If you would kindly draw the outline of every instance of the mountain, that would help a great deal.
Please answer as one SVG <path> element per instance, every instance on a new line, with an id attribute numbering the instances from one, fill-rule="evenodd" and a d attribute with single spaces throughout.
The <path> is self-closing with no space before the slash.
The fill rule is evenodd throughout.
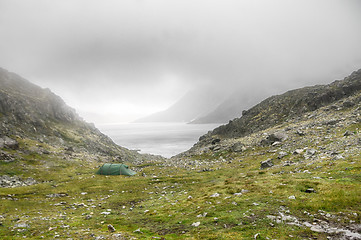
<path id="1" fill-rule="evenodd" d="M 350 240 L 361 239 L 361 138 L 361 70 L 355 72 L 343 80 L 322 86 L 306 87 L 268 98 L 245 112 L 242 116 L 204 136 L 189 150 L 170 159 L 158 159 L 146 158 L 142 161 L 134 159 L 127 150 L 116 146 L 105 136 L 83 121 L 58 97 L 49 91 L 34 86 L 17 76 L 1 70 L 1 86 L 0 187 L 0 239 L 236 239 L 313 239 Z M 106 176 L 93 174 L 102 162 L 116 160 L 119 151 L 129 158 L 129 167 L 138 173 L 134 176 Z M 133 157 L 142 157 L 134 153 Z"/>
<path id="2" fill-rule="evenodd" d="M 215 146 L 220 142 L 239 138 L 243 138 L 259 132 L 279 126 L 295 124 L 301 121 L 306 121 L 305 116 L 311 118 L 313 112 L 320 110 L 323 116 L 333 116 L 337 113 L 334 120 L 330 119 L 330 124 L 339 122 L 344 120 L 347 115 L 342 115 L 343 112 L 352 108 L 356 111 L 361 108 L 354 107 L 361 104 L 361 68 L 342 80 L 338 80 L 326 85 L 318 85 L 292 90 L 280 95 L 271 96 L 249 109 L 242 112 L 242 117 L 230 120 L 228 124 L 222 125 L 200 137 L 199 141 L 189 152 L 196 152 L 201 150 L 223 149 Z M 283 137 L 272 136 L 269 138 L 281 140 Z M 355 121 L 361 121 L 358 117 Z M 269 139 L 264 141 L 266 143 Z"/>
<path id="3" fill-rule="evenodd" d="M 223 137 L 241 137 L 251 133 L 277 125 L 308 112 L 313 111 L 337 101 L 345 98 L 361 90 L 361 70 L 359 70 L 354 72 L 343 80 L 335 81 L 327 85 L 320 85 L 293 90 L 280 95 L 273 96 L 268 98 L 246 111 L 243 111 L 243 117 L 234 119 L 227 124 L 219 127 L 210 133 L 210 135 L 219 135 Z M 355 103 L 349 102 L 345 102 L 344 105 L 352 105 Z"/>
<path id="4" fill-rule="evenodd" d="M 155 113 L 135 121 L 139 123 L 142 122 L 189 122 L 193 120 L 206 115 L 214 110 L 224 97 L 213 88 L 209 87 L 201 87 L 197 89 L 189 92 L 185 95 L 178 101 L 167 109 L 163 111 Z"/>
<path id="5" fill-rule="evenodd" d="M 231 119 L 241 116 L 243 111 L 254 105 L 264 98 L 264 96 L 267 96 L 265 89 L 259 88 L 254 88 L 252 89 L 249 88 L 245 89 L 238 89 L 231 94 L 224 100 L 220 103 L 218 105 L 214 110 L 205 115 L 198 117 L 189 123 L 195 124 L 218 123 L 227 123 Z"/>
<path id="6" fill-rule="evenodd" d="M 80 152 L 119 158 L 125 161 L 134 161 L 144 158 L 144 156 L 117 145 L 108 137 L 102 133 L 91 124 L 87 123 L 81 119 L 73 109 L 66 105 L 63 100 L 48 89 L 44 89 L 15 74 L 0 68 L 0 138 L 10 138 L 24 144 L 29 140 L 33 141 L 56 148 L 70 149 L 75 152 Z"/>

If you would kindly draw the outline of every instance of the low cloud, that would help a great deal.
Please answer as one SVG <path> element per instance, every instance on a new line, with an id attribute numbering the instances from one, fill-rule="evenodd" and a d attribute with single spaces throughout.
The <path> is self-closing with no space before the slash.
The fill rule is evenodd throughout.
<path id="1" fill-rule="evenodd" d="M 211 85 L 225 93 L 236 88 L 270 88 L 275 93 L 307 84 L 324 83 L 344 76 L 361 67 L 361 33 L 359 29 L 361 5 L 357 0 L 288 1 L 284 0 L 214 1 L 168 1 L 164 0 L 122 1 L 95 1 L 77 0 L 73 1 L 17 0 L 0 0 L 0 26 L 1 30 L 0 53 L 0 65 L 25 77 L 45 87 L 49 87 L 82 112 L 102 113 L 106 109 L 121 118 L 130 120 L 130 116 L 146 114 L 169 106 L 189 90 L 198 86 Z"/>

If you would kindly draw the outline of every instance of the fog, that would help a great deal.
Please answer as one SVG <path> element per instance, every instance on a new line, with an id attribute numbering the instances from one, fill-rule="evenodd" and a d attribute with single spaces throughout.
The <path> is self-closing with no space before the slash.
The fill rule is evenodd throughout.
<path id="1" fill-rule="evenodd" d="M 245 89 L 263 88 L 274 94 L 298 87 L 323 83 L 342 78 L 361 67 L 361 2 L 357 0 L 222 0 L 124 0 L 120 1 L 112 0 L 0 0 L 0 66 L 18 74 L 39 85 L 51 89 L 73 107 L 88 121 L 97 123 L 130 121 L 167 108 L 192 89 L 209 86 L 226 95 L 238 88 Z"/>

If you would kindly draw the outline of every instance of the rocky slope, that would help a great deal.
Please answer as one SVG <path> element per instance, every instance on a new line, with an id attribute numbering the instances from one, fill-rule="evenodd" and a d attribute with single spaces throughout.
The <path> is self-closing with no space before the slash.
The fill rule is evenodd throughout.
<path id="1" fill-rule="evenodd" d="M 144 156 L 117 145 L 108 137 L 103 134 L 91 124 L 87 123 L 81 119 L 73 109 L 66 105 L 63 100 L 48 89 L 43 89 L 33 84 L 19 76 L 6 70 L 0 68 L 0 143 L 1 147 L 14 147 L 14 142 L 11 146 L 11 141 L 15 142 L 27 139 L 57 148 L 61 148 L 65 151 L 80 152 L 120 158 L 125 161 L 133 161 L 145 158 Z"/>
<path id="2" fill-rule="evenodd" d="M 129 166 L 138 173 L 133 177 L 93 175 L 99 163 L 86 159 L 98 154 L 81 155 L 75 144 L 76 153 L 68 149 L 69 154 L 38 140 L 13 136 L 3 137 L 4 155 L 0 150 L 0 239 L 9 239 L 168 239 L 316 239 L 349 240 L 361 239 L 361 112 L 361 91 L 341 87 L 354 86 L 353 77 L 356 73 L 334 87 L 333 92 L 341 91 L 345 94 L 330 101 L 325 101 L 312 111 L 309 105 L 297 115 L 287 118 L 264 129 L 260 127 L 253 132 L 240 137 L 207 134 L 190 150 L 172 158 L 133 164 Z M 270 117 L 265 106 L 264 117 Z M 18 146 L 11 138 L 19 140 Z M 65 138 L 63 147 L 69 142 Z M 316 92 L 313 99 L 319 98 Z"/>
<path id="3" fill-rule="evenodd" d="M 324 106 L 329 105 L 341 99 L 344 99 L 361 90 L 361 70 L 359 70 L 354 72 L 343 80 L 335 81 L 333 83 L 326 85 L 321 85 L 293 90 L 280 95 L 270 97 L 248 110 L 242 112 L 242 117 L 231 120 L 228 124 L 220 126 L 207 135 L 202 137 L 203 140 L 209 137 L 218 135 L 225 138 L 240 137 L 281 124 L 286 121 L 300 116 L 305 113 L 314 111 Z M 344 104 L 345 107 L 350 107 L 356 104 L 347 100 Z"/>
<path id="4" fill-rule="evenodd" d="M 267 93 L 265 89 L 255 87 L 251 89 L 250 88 L 244 89 L 237 89 L 234 93 L 229 96 L 222 102 L 217 104 L 218 106 L 212 111 L 205 115 L 198 117 L 189 123 L 196 124 L 219 123 L 227 123 L 231 119 L 241 116 L 243 111 L 256 104 L 270 94 Z"/>
<path id="5" fill-rule="evenodd" d="M 315 148 L 320 147 L 323 153 L 331 154 L 344 151 L 350 143 L 353 148 L 352 152 L 358 152 L 359 140 L 358 135 L 350 132 L 344 133 L 349 137 L 345 138 L 339 133 L 350 129 L 354 130 L 361 121 L 360 113 L 361 105 L 361 69 L 354 72 L 343 80 L 334 82 L 328 85 L 322 85 L 293 90 L 281 95 L 271 97 L 263 101 L 254 107 L 244 112 L 242 117 L 234 120 L 209 132 L 205 135 L 201 136 L 199 141 L 189 150 L 172 158 L 181 162 L 192 156 L 197 156 L 203 154 L 217 154 L 223 151 L 238 152 L 242 152 L 247 149 L 256 147 L 273 145 L 277 146 L 282 142 L 287 142 L 288 146 L 286 150 L 284 143 L 281 151 L 291 154 L 297 149 L 306 149 L 309 147 Z M 321 145 L 322 142 L 327 142 L 327 145 Z"/>

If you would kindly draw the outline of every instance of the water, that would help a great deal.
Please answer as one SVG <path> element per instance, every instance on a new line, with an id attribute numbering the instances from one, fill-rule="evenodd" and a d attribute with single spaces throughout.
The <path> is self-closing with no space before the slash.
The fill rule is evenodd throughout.
<path id="1" fill-rule="evenodd" d="M 169 157 L 173 156 L 189 149 L 198 141 L 199 137 L 220 125 L 218 124 L 197 124 L 175 123 L 129 123 L 125 124 L 110 124 L 97 126 L 105 134 L 112 138 L 114 142 L 121 146 L 134 150 L 140 150 L 140 153 L 147 153 Z"/>

